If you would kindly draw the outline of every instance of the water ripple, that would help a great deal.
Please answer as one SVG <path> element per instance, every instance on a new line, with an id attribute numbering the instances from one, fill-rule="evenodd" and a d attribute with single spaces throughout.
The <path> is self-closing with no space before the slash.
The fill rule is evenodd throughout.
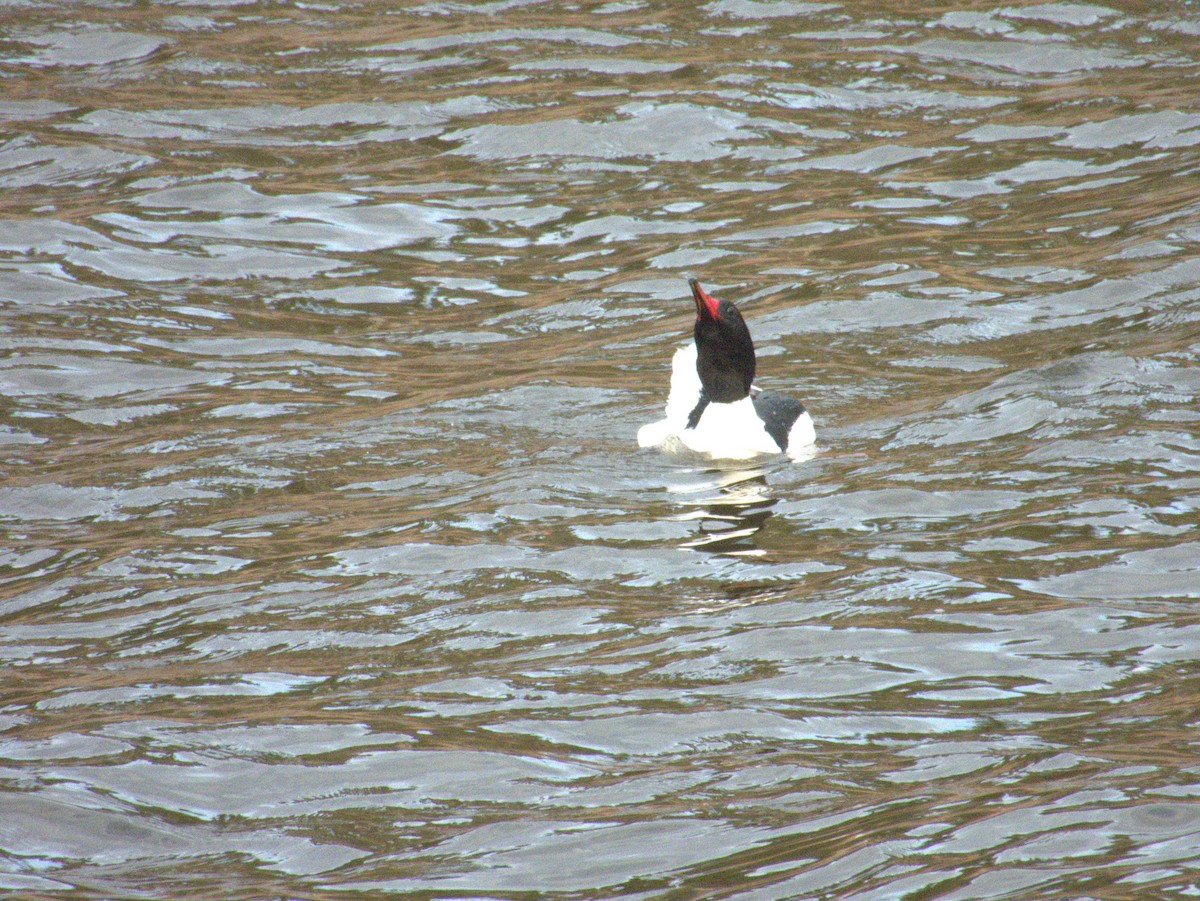
<path id="1" fill-rule="evenodd" d="M 0 473 L 0 656 L 7 678 L 0 718 L 0 889 L 23 896 L 302 897 L 324 894 L 983 898 L 1184 896 L 1196 888 L 1194 707 L 1200 450 L 1197 440 L 1196 26 L 1177 10 L 1060 2 L 975 9 L 731 0 L 668 9 L 619 0 L 582 9 L 523 1 L 433 2 L 407 6 L 138 5 L 95 8 L 54 26 L 36 6 L 10 8 L 0 150 Z M 661 408 L 673 349 L 691 337 L 687 274 L 741 306 L 757 341 L 760 385 L 804 398 L 821 441 L 810 458 L 729 465 L 637 449 L 635 431 Z"/>

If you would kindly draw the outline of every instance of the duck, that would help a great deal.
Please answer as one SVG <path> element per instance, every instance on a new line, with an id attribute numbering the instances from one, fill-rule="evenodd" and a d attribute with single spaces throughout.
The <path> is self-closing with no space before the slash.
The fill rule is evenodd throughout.
<path id="1" fill-rule="evenodd" d="M 670 387 L 663 419 L 640 427 L 636 436 L 639 446 L 672 452 L 691 451 L 717 459 L 745 460 L 766 455 L 785 455 L 796 461 L 813 456 L 816 440 L 814 422 L 802 402 L 786 393 L 760 390 L 755 384 L 756 356 L 750 332 L 738 307 L 731 301 L 718 299 L 706 292 L 696 278 L 688 280 L 696 310 L 692 343 L 678 349 L 672 359 Z"/>

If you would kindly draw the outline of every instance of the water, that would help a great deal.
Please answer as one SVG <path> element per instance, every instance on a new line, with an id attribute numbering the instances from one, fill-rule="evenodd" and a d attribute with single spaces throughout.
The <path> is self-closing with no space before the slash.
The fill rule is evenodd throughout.
<path id="1" fill-rule="evenodd" d="M 1200 689 L 1200 412 L 1200 116 L 1196 8 L 1186 4 L 1017 4 L 991 9 L 724 0 L 699 7 L 646 3 L 225 4 L 82 4 L 65 20 L 31 4 L 6 9 L 0 147 L 1 585 L 0 888 L 33 898 L 518 897 L 973 899 L 1194 897 L 1200 889 L 1200 784 L 1194 699 Z M 659 416 L 672 351 L 691 329 L 686 273 L 742 306 L 759 346 L 759 384 L 804 397 L 816 418 L 821 452 L 810 461 L 721 466 L 638 450 L 635 429 Z"/>

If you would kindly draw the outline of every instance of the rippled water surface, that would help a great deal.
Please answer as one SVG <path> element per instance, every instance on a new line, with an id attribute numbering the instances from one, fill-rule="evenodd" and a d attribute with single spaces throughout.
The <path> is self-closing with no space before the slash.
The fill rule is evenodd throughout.
<path id="1" fill-rule="evenodd" d="M 1200 13 L 1194 3 L 845 4 L 820 2 L 284 4 L 189 1 L 157 4 L 8 4 L 0 23 L 0 523 L 0 891 L 33 898 L 1186 898 L 1200 890 Z M 660 416 L 672 350 L 690 333 L 689 273 L 743 308 L 759 346 L 759 384 L 805 398 L 817 422 L 820 451 L 812 460 L 725 466 L 636 448 L 636 427 Z"/>

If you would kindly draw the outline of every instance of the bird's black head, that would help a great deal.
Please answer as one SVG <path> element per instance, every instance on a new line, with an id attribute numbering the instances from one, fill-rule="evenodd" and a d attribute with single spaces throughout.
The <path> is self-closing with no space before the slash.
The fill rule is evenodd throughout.
<path id="1" fill-rule="evenodd" d="M 704 392 L 711 401 L 722 403 L 738 401 L 749 395 L 756 368 L 754 347 L 749 331 L 738 308 L 731 302 L 717 299 L 707 294 L 696 279 L 689 279 L 697 311 L 694 334 L 697 351 L 697 370 Z"/>

